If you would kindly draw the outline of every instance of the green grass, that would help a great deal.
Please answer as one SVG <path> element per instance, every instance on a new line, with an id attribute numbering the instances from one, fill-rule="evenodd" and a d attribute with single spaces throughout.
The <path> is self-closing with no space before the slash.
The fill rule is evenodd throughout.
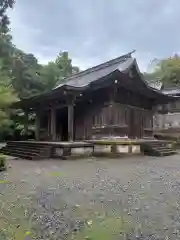
<path id="1" fill-rule="evenodd" d="M 5 186 L 4 193 L 0 198 L 0 228 L 1 234 L 3 234 L 4 235 L 6 240 L 25 240 L 26 234 L 27 231 L 31 231 L 31 223 L 27 216 L 25 215 L 26 209 L 27 211 L 30 206 L 29 207 L 29 202 L 26 202 L 23 198 L 17 199 L 17 192 L 13 190 L 12 184 L 10 183 L 9 182 L 8 186 Z"/>
<path id="2" fill-rule="evenodd" d="M 87 223 L 83 230 L 78 232 L 78 233 L 71 236 L 71 239 L 76 240 L 82 240 L 86 239 L 93 240 L 97 240 L 101 239 L 106 240 L 111 240 L 117 238 L 118 235 L 120 237 L 117 239 L 124 239 L 125 234 L 128 233 L 129 229 L 129 224 L 128 222 L 124 220 L 124 218 L 112 216 L 111 217 L 105 216 L 107 217 L 98 218 L 94 218 L 91 220 L 87 221 Z"/>
<path id="3" fill-rule="evenodd" d="M 104 212 L 104 209 L 99 210 L 101 211 L 96 211 L 99 209 L 84 209 L 81 207 L 76 207 L 73 212 L 73 216 L 79 219 L 84 219 L 86 223 L 79 231 L 69 237 L 69 240 L 82 240 L 86 239 L 93 240 L 97 240 L 101 239 L 106 240 L 110 240 L 117 239 L 117 235 L 119 240 L 123 240 L 125 236 L 130 230 L 132 226 L 132 219 L 128 216 L 121 214 L 121 216 L 116 215 L 111 213 Z"/>

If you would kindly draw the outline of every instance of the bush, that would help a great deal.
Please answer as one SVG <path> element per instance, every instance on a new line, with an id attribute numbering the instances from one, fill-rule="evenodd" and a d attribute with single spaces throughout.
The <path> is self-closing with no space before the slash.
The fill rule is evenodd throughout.
<path id="1" fill-rule="evenodd" d="M 4 155 L 0 154 L 0 171 L 2 171 L 6 169 L 6 157 Z"/>

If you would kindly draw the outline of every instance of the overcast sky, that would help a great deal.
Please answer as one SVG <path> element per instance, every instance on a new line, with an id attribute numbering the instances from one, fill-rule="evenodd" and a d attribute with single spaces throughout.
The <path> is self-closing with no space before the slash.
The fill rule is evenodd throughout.
<path id="1" fill-rule="evenodd" d="M 121 55 L 135 49 L 137 60 L 142 71 L 146 69 L 150 61 L 154 58 L 160 58 L 165 57 L 180 51 L 180 31 L 179 27 L 180 19 L 180 0 L 17 0 L 14 9 L 10 14 L 13 42 L 20 48 L 27 52 L 35 54 L 41 63 L 46 63 L 51 60 L 54 60 L 60 50 L 67 50 L 73 60 L 73 63 L 77 65 L 82 69 L 86 68 Z"/>

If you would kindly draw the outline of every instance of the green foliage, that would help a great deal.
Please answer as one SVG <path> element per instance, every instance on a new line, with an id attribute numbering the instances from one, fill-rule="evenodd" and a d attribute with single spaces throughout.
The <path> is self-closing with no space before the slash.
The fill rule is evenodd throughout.
<path id="1" fill-rule="evenodd" d="M 1 0 L 0 3 L 0 35 L 5 34 L 9 31 L 9 19 L 7 15 L 7 12 L 8 8 L 12 8 L 14 3 L 14 0 Z"/>
<path id="2" fill-rule="evenodd" d="M 12 59 L 12 67 L 11 71 L 12 77 L 12 84 L 18 95 L 20 99 L 28 98 L 35 95 L 52 90 L 56 86 L 57 82 L 61 82 L 65 80 L 63 79 L 70 76 L 74 73 L 78 72 L 80 70 L 76 67 L 73 67 L 70 59 L 67 52 L 62 52 L 58 55 L 57 59 L 53 62 L 49 62 L 48 64 L 43 66 L 39 64 L 37 59 L 31 54 L 26 54 L 20 50 L 15 49 Z"/>
<path id="3" fill-rule="evenodd" d="M 114 216 L 115 217 L 110 217 L 106 216 L 106 217 L 101 219 L 95 218 L 93 220 L 89 220 L 87 223 L 87 224 L 83 230 L 78 232 L 77 234 L 73 235 L 71 239 L 77 240 L 81 240 L 85 239 L 90 240 L 97 240 L 101 239 L 106 240 L 113 239 L 117 239 L 117 237 L 119 237 L 118 239 L 125 239 L 125 235 L 129 232 L 130 224 L 122 218 L 120 217 L 118 218 Z M 121 237 L 120 235 L 121 232 Z"/>
<path id="4" fill-rule="evenodd" d="M 0 61 L 0 129 L 2 128 L 6 128 L 6 127 L 11 125 L 12 122 L 11 121 L 9 117 L 10 112 L 7 110 L 9 105 L 13 102 L 17 100 L 16 94 L 11 84 L 11 79 L 7 70 L 6 71 L 4 67 L 4 63 L 1 58 Z"/>
<path id="5" fill-rule="evenodd" d="M 55 61 L 54 62 L 50 62 L 46 65 L 41 68 L 40 73 L 42 83 L 44 86 L 44 91 L 49 91 L 55 87 L 57 85 L 64 82 L 65 78 L 67 78 L 76 73 L 79 72 L 79 68 L 77 67 L 72 66 L 72 61 L 69 57 L 68 52 L 60 52 Z"/>
<path id="6" fill-rule="evenodd" d="M 44 91 L 48 91 L 52 89 L 56 86 L 56 84 L 59 80 L 60 74 L 60 70 L 56 64 L 55 62 L 49 62 L 49 63 L 41 68 L 41 75 L 42 83 L 44 87 Z"/>
<path id="7" fill-rule="evenodd" d="M 10 112 L 7 110 L 9 105 L 13 102 L 17 100 L 17 98 L 14 90 L 12 86 L 11 85 L 11 80 L 6 72 L 2 70 L 1 65 L 0 67 L 0 128 L 4 128 L 7 126 L 11 125 L 11 121 L 9 117 Z"/>
<path id="8" fill-rule="evenodd" d="M 154 71 L 151 73 L 146 73 L 144 74 L 146 79 L 149 80 L 156 79 L 160 79 L 165 87 L 172 86 L 180 86 L 180 56 L 176 54 L 175 55 L 166 59 L 156 60 L 153 61 L 154 67 Z"/>
<path id="9" fill-rule="evenodd" d="M 40 93 L 43 92 L 43 88 L 39 72 L 41 68 L 41 67 L 38 63 L 37 59 L 31 54 L 26 54 L 18 49 L 14 49 L 14 54 L 12 58 L 11 72 L 12 78 L 12 85 L 17 93 L 19 98 L 27 98 Z"/>
<path id="10" fill-rule="evenodd" d="M 64 78 L 70 77 L 71 75 L 76 73 L 79 72 L 79 68 L 77 67 L 73 67 L 72 65 L 72 61 L 69 57 L 68 52 L 60 52 L 55 61 L 55 63 L 57 66 L 59 70 L 59 80 L 60 82 L 64 80 Z"/>

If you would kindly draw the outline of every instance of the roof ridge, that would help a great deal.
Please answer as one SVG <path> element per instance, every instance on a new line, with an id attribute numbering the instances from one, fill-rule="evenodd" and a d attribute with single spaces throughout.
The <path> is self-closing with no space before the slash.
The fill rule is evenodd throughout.
<path id="1" fill-rule="evenodd" d="M 133 57 L 130 55 L 136 51 L 134 50 L 130 52 L 121 56 L 115 58 L 100 64 L 96 65 L 85 70 L 81 71 L 78 73 L 76 73 L 69 77 L 64 79 L 64 80 L 68 81 L 74 78 L 79 77 L 92 72 L 102 69 L 108 66 L 110 66 L 116 63 L 127 60 L 127 59 Z M 54 88 L 58 88 L 58 84 L 57 86 Z M 59 85 L 61 85 L 60 83 Z"/>

